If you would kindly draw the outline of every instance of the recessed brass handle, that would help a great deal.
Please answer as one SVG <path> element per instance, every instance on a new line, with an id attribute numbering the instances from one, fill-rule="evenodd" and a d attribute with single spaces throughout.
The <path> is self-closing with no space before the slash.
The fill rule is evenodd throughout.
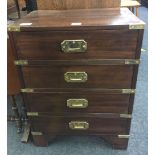
<path id="1" fill-rule="evenodd" d="M 67 106 L 70 108 L 87 108 L 88 106 L 88 100 L 86 99 L 68 99 L 67 102 Z"/>
<path id="2" fill-rule="evenodd" d="M 72 83 L 76 82 L 74 83 L 78 82 L 80 83 L 81 82 L 86 82 L 88 78 L 87 73 L 85 72 L 67 72 L 64 74 L 64 78 L 66 82 L 74 82 Z"/>
<path id="3" fill-rule="evenodd" d="M 72 53 L 85 52 L 87 49 L 87 42 L 83 40 L 65 40 L 61 43 L 61 47 L 62 51 L 64 51 L 66 53 Z"/>
<path id="4" fill-rule="evenodd" d="M 89 127 L 89 123 L 84 121 L 73 121 L 69 122 L 69 128 L 73 130 L 87 130 Z"/>

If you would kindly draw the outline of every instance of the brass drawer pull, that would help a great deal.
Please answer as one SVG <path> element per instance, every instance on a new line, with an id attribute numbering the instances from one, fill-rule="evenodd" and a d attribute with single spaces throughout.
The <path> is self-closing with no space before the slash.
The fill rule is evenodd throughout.
<path id="1" fill-rule="evenodd" d="M 86 42 L 83 40 L 65 40 L 61 43 L 61 47 L 62 51 L 64 51 L 66 53 L 75 53 L 82 52 L 86 52 L 87 48 L 87 42 Z"/>
<path id="2" fill-rule="evenodd" d="M 76 82 L 74 83 L 79 82 L 86 82 L 87 80 L 87 73 L 85 72 L 67 72 L 64 74 L 64 78 L 66 82 L 74 82 L 72 83 Z"/>
<path id="3" fill-rule="evenodd" d="M 67 106 L 70 108 L 87 108 L 88 106 L 88 100 L 84 99 L 68 99 L 67 102 Z"/>
<path id="4" fill-rule="evenodd" d="M 69 122 L 69 128 L 73 130 L 87 130 L 89 127 L 89 123 L 84 121 L 73 121 Z"/>

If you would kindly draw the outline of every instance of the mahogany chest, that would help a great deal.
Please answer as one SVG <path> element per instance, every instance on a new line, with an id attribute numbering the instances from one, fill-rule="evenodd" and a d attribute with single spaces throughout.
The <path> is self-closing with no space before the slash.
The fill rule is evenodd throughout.
<path id="1" fill-rule="evenodd" d="M 88 9 L 84 10 L 48 11 L 35 11 L 29 14 L 12 25 L 8 26 L 8 29 L 16 61 L 14 62 L 18 70 L 18 74 L 22 87 L 21 92 L 23 93 L 27 111 L 27 115 L 31 126 L 31 133 L 34 143 L 39 146 L 47 146 L 49 141 L 58 135 L 97 135 L 103 138 L 115 148 L 126 150 L 130 133 L 130 129 L 136 84 L 143 35 L 144 27 L 144 23 L 133 14 L 126 8 L 114 8 L 112 9 Z"/>

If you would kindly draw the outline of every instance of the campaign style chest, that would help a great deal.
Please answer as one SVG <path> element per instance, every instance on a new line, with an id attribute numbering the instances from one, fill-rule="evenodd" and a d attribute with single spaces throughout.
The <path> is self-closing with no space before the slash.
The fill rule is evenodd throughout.
<path id="1" fill-rule="evenodd" d="M 56 11 L 35 11 L 11 25 L 8 26 L 8 29 L 16 61 L 14 62 L 17 67 L 25 103 L 28 117 L 31 128 L 31 133 L 34 143 L 39 146 L 47 146 L 49 141 L 58 135 L 97 135 L 104 138 L 104 140 L 108 142 L 115 148 L 126 150 L 130 133 L 130 129 L 136 84 L 139 62 L 140 64 L 140 56 L 144 27 L 144 23 L 133 14 L 126 8 L 114 8 L 112 9 L 94 9 L 78 10 Z"/>

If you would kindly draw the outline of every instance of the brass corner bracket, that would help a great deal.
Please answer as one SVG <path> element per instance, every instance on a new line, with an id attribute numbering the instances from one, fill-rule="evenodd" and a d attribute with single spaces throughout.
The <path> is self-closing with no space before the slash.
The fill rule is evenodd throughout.
<path id="1" fill-rule="evenodd" d="M 24 88 L 26 89 L 21 89 L 21 92 L 24 93 L 30 93 L 34 92 L 34 89 L 28 88 Z"/>
<path id="2" fill-rule="evenodd" d="M 144 29 L 145 25 L 144 23 L 134 23 L 129 25 L 129 29 Z"/>
<path id="3" fill-rule="evenodd" d="M 138 59 L 125 59 L 125 64 L 129 65 L 132 64 L 140 64 L 140 60 Z"/>
<path id="4" fill-rule="evenodd" d="M 135 93 L 135 89 L 122 89 L 122 94 L 134 94 Z"/>
<path id="5" fill-rule="evenodd" d="M 39 115 L 38 112 L 27 112 L 27 116 L 38 116 Z"/>
<path id="6" fill-rule="evenodd" d="M 24 65 L 28 65 L 28 61 L 26 60 L 15 60 L 14 63 L 16 65 L 22 65 L 20 66 Z"/>
<path id="7" fill-rule="evenodd" d="M 130 118 L 128 119 L 132 118 L 132 115 L 131 114 L 120 114 L 120 118 Z"/>
<path id="8" fill-rule="evenodd" d="M 131 136 L 129 135 L 118 135 L 118 139 L 119 138 L 125 139 L 123 138 L 127 139 Z"/>
<path id="9" fill-rule="evenodd" d="M 7 30 L 10 32 L 15 31 L 16 32 L 20 32 L 20 26 L 14 25 L 15 24 L 10 24 L 7 26 Z"/>

